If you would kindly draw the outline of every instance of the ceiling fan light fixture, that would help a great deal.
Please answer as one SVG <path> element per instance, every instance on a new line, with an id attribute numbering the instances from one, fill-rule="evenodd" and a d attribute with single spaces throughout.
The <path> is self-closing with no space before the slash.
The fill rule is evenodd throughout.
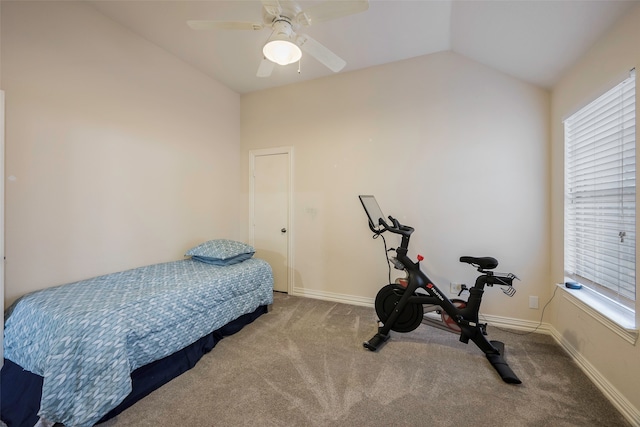
<path id="1" fill-rule="evenodd" d="M 300 47 L 292 41 L 295 36 L 290 22 L 287 18 L 281 17 L 273 22 L 273 32 L 263 48 L 263 55 L 269 60 L 280 65 L 287 65 L 299 61 L 302 55 Z"/>
<path id="2" fill-rule="evenodd" d="M 301 49 L 297 45 L 290 41 L 286 40 L 269 40 L 263 48 L 263 54 L 267 59 L 280 65 L 286 65 L 299 61 L 302 55 Z"/>

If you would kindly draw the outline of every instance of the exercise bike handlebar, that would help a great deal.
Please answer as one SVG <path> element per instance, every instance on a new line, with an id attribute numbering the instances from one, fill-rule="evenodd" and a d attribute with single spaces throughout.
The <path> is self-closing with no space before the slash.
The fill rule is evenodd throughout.
<path id="1" fill-rule="evenodd" d="M 383 227 L 385 231 L 389 231 L 395 234 L 399 234 L 403 236 L 408 237 L 413 233 L 414 229 L 413 227 L 408 226 L 400 224 L 399 221 L 391 216 L 387 218 L 392 222 L 393 226 L 389 226 L 383 218 L 379 218 L 379 224 Z"/>

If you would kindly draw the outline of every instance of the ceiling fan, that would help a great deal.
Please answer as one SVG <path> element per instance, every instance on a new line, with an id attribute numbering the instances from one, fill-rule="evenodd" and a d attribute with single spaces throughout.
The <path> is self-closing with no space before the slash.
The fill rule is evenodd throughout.
<path id="1" fill-rule="evenodd" d="M 339 18 L 345 16 L 365 11 L 369 8 L 368 0 L 335 0 L 320 2 L 303 9 L 297 2 L 286 0 L 261 0 L 263 23 L 236 21 L 223 21 L 193 20 L 187 21 L 188 26 L 195 30 L 208 30 L 212 29 L 229 30 L 261 30 L 265 28 L 271 28 L 272 32 L 263 48 L 263 57 L 257 72 L 257 77 L 266 77 L 270 76 L 276 63 L 282 65 L 286 65 L 300 60 L 303 51 L 307 53 L 334 72 L 342 70 L 346 64 L 344 60 L 316 40 L 305 34 L 297 33 L 298 28 Z"/>

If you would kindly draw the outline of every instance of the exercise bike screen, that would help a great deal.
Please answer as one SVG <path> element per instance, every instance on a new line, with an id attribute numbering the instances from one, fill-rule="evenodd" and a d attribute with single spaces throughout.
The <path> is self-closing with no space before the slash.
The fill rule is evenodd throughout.
<path id="1" fill-rule="evenodd" d="M 381 230 L 383 227 L 379 223 L 380 218 L 384 219 L 385 217 L 380 208 L 374 196 L 372 195 L 360 195 L 359 197 L 371 224 L 375 230 Z"/>

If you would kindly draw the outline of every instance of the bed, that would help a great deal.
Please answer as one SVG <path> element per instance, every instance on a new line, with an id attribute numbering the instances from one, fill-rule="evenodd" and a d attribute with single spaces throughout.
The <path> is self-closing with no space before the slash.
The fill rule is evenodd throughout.
<path id="1" fill-rule="evenodd" d="M 251 246 L 229 240 L 219 239 L 206 242 L 187 252 L 188 259 L 147 266 L 46 289 L 21 297 L 5 314 L 5 362 L 1 372 L 2 394 L 1 418 L 10 427 L 33 426 L 39 419 L 48 423 L 58 422 L 70 426 L 90 426 L 114 416 L 153 390 L 191 367 L 224 336 L 234 333 L 266 311 L 266 307 L 273 302 L 273 278 L 271 268 L 265 261 L 252 257 L 254 250 Z"/>

